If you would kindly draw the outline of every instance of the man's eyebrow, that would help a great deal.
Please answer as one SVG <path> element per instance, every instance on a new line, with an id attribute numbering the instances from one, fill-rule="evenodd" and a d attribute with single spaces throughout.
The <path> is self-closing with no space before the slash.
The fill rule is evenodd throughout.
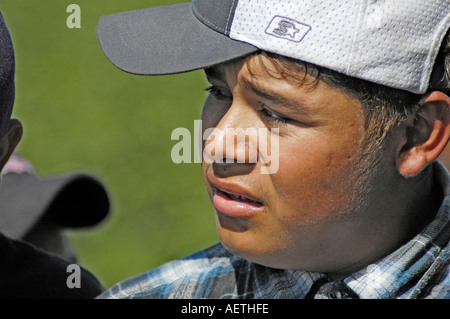
<path id="1" fill-rule="evenodd" d="M 301 103 L 296 103 L 289 99 L 278 95 L 271 94 L 255 87 L 249 80 L 242 80 L 242 85 L 247 89 L 251 91 L 257 95 L 269 101 L 278 106 L 298 110 L 296 111 L 302 110 Z M 212 67 L 208 68 L 205 68 L 204 71 L 208 80 L 225 81 L 225 75 L 222 68 L 217 67 Z"/>
<path id="2" fill-rule="evenodd" d="M 288 99 L 281 96 L 271 94 L 267 92 L 261 90 L 257 88 L 248 81 L 244 80 L 243 85 L 246 89 L 250 90 L 257 95 L 272 102 L 273 103 L 282 106 L 294 108 L 298 108 L 300 106 L 289 99 Z"/>

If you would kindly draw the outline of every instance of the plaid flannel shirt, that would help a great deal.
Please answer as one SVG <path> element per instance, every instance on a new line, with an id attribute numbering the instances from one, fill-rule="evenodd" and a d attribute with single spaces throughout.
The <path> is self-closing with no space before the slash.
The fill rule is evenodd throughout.
<path id="1" fill-rule="evenodd" d="M 309 298 L 324 299 L 355 298 L 373 299 L 408 298 L 425 298 L 446 299 L 450 298 L 450 275 L 449 271 L 450 249 L 449 245 L 450 229 L 450 192 L 449 173 L 440 163 L 434 163 L 435 182 L 439 183 L 444 195 L 444 199 L 438 212 L 433 221 L 411 240 L 386 257 L 364 268 L 341 280 L 330 281 L 325 274 L 300 271 L 274 269 L 258 265 L 235 256 L 226 251 L 221 243 L 186 257 L 165 264 L 155 269 L 125 280 L 115 285 L 98 298 L 217 298 Z"/>

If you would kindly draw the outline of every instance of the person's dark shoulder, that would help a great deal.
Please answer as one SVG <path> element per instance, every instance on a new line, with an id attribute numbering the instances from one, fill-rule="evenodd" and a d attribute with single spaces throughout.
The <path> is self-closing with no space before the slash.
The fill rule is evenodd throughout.
<path id="1" fill-rule="evenodd" d="M 45 252 L 27 243 L 19 241 L 13 240 L 0 233 L 0 298 L 56 298 L 60 299 L 73 298 L 84 299 L 93 298 L 99 295 L 105 289 L 94 275 L 76 264 L 72 264 L 58 257 Z"/>

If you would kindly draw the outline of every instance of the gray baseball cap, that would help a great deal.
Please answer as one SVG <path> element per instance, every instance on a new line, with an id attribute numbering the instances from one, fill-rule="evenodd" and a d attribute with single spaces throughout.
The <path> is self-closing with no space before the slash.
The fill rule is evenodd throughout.
<path id="1" fill-rule="evenodd" d="M 348 1 L 326 0 L 305 0 L 301 1 L 283 0 L 272 1 L 260 0 L 194 0 L 193 2 L 120 13 L 101 17 L 97 29 L 99 42 L 105 54 L 116 67 L 130 73 L 142 75 L 159 75 L 185 72 L 203 68 L 244 56 L 259 50 L 271 52 L 317 65 L 354 77 L 415 93 L 425 93 L 428 87 L 433 66 L 443 38 L 450 25 L 450 0 L 356 0 Z"/>

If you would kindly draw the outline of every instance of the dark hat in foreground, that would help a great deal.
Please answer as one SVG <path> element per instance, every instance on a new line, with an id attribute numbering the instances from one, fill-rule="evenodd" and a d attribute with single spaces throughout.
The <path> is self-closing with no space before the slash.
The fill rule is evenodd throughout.
<path id="1" fill-rule="evenodd" d="M 110 211 L 110 201 L 108 193 L 101 181 L 89 174 L 77 172 L 45 177 L 40 177 L 35 173 L 31 164 L 18 155 L 13 155 L 2 172 L 2 182 L 0 186 L 0 232 L 14 239 L 22 238 L 42 219 L 50 220 L 62 228 L 78 228 L 95 226 L 106 218 Z"/>

